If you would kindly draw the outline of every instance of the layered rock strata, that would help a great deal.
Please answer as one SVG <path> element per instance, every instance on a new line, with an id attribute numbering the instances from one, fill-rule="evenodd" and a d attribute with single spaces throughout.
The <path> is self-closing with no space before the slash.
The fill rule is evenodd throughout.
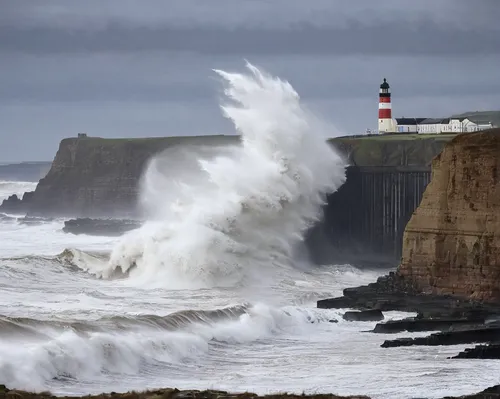
<path id="1" fill-rule="evenodd" d="M 424 293 L 447 294 L 482 301 L 500 301 L 500 129 L 492 129 L 487 131 L 460 135 L 447 144 L 441 153 L 432 161 L 432 176 L 420 204 L 409 221 L 404 232 L 402 258 L 398 273 L 402 277 L 408 280 Z"/>

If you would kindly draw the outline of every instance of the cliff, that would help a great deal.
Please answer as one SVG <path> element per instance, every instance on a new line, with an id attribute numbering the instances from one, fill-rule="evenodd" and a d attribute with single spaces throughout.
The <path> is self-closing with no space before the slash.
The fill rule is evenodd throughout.
<path id="1" fill-rule="evenodd" d="M 39 183 L 29 207 L 29 214 L 49 216 L 132 216 L 135 210 L 138 191 L 138 183 L 148 161 L 154 155 L 170 147 L 191 145 L 200 146 L 216 146 L 234 144 L 239 141 L 239 136 L 198 136 L 196 137 L 176 137 L 133 139 L 108 139 L 88 137 L 70 138 L 62 140 L 49 172 Z M 329 140 L 331 144 L 345 154 L 351 165 L 370 167 L 393 167 L 409 165 L 421 165 L 428 167 L 432 158 L 440 151 L 446 141 L 452 137 L 448 135 L 410 135 L 398 134 L 379 136 L 347 136 Z"/>
<path id="2" fill-rule="evenodd" d="M 239 141 L 237 136 L 192 136 L 186 137 L 146 138 L 142 139 L 105 139 L 89 137 L 63 139 L 61 143 L 47 175 L 39 181 L 29 208 L 30 215 L 40 215 L 116 216 L 133 215 L 138 192 L 138 183 L 147 162 L 153 155 L 166 149 L 181 145 L 225 145 Z"/>
<path id="3" fill-rule="evenodd" d="M 352 136 L 347 136 L 335 138 L 329 140 L 330 144 L 349 157 L 349 164 L 354 166 L 363 167 L 376 167 L 395 168 L 404 166 L 423 167 L 430 166 L 432 160 L 443 148 L 446 143 L 456 136 L 455 134 L 411 134 L 393 133 L 395 134 Z"/>
<path id="4" fill-rule="evenodd" d="M 401 264 L 398 270 L 399 275 L 409 280 L 426 293 L 455 295 L 483 301 L 500 301 L 500 129 L 492 129 L 487 131 L 460 135 L 447 144 L 443 150 L 432 162 L 432 176 L 419 205 L 409 221 L 404 232 Z"/>

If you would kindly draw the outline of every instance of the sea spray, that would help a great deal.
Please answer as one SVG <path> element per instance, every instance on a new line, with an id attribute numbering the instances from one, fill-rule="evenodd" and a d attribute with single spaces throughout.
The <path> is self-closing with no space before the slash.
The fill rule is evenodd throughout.
<path id="1" fill-rule="evenodd" d="M 108 265 L 95 274 L 108 279 L 118 270 L 129 273 L 129 280 L 136 284 L 163 287 L 173 289 L 227 286 L 243 283 L 245 279 L 262 276 L 266 269 L 287 266 L 293 263 L 292 251 L 296 243 L 301 241 L 306 230 L 321 217 L 321 209 L 327 193 L 335 192 L 345 180 L 345 162 L 330 146 L 316 129 L 315 121 L 301 105 L 299 95 L 288 82 L 268 75 L 251 64 L 247 64 L 247 73 L 232 73 L 215 70 L 225 84 L 226 103 L 221 106 L 223 115 L 231 120 L 241 137 L 241 144 L 219 155 L 196 160 L 200 171 L 196 178 L 165 188 L 165 200 L 161 200 L 156 189 L 156 208 L 169 210 L 157 213 L 169 216 L 145 224 L 142 228 L 127 234 L 113 250 Z"/>
<path id="2" fill-rule="evenodd" d="M 13 388 L 39 391 L 47 388 L 48 384 L 59 381 L 66 385 L 79 381 L 90 386 L 94 383 L 109 384 L 110 379 L 118 379 L 121 384 L 113 389 L 130 389 L 129 383 L 135 378 L 149 375 L 159 368 L 162 375 L 169 375 L 169 371 L 188 370 L 192 373 L 192 362 L 203 364 L 228 361 L 223 349 L 248 344 L 277 335 L 292 337 L 309 334 L 320 324 L 328 329 L 331 318 L 339 318 L 338 311 L 287 307 L 279 310 L 260 303 L 247 309 L 237 308 L 206 312 L 193 311 L 183 320 L 178 317 L 176 325 L 167 323 L 169 318 L 176 318 L 175 313 L 164 318 L 149 316 L 151 320 L 134 318 L 127 320 L 101 320 L 85 323 L 75 323 L 66 326 L 62 323 L 16 319 L 14 324 L 17 334 L 0 338 L 0 384 L 6 383 Z M 19 339 L 26 338 L 25 329 L 33 333 L 38 332 L 38 336 L 20 344 Z M 10 320 L 0 315 L 0 324 Z"/>

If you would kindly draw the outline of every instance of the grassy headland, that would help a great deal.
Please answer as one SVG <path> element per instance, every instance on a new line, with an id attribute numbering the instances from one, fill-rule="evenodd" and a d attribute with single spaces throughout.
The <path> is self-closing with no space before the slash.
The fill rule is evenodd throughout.
<path id="1" fill-rule="evenodd" d="M 332 138 L 327 141 L 348 157 L 350 165 L 373 167 L 382 166 L 429 166 L 433 157 L 440 153 L 445 143 L 451 140 L 457 134 L 412 134 L 396 133 L 394 134 L 345 136 Z M 174 146 L 203 145 L 214 146 L 235 144 L 239 142 L 241 136 L 233 135 L 208 135 L 203 136 L 152 137 L 146 138 L 103 138 L 93 137 L 64 139 L 61 145 L 65 142 L 88 148 L 94 148 L 99 147 L 105 149 L 110 147 L 128 149 L 134 148 L 154 152 Z"/>

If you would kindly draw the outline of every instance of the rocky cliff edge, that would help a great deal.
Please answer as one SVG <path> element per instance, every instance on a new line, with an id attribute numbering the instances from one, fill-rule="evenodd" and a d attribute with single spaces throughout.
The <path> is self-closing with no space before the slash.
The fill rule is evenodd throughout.
<path id="1" fill-rule="evenodd" d="M 432 162 L 432 178 L 426 189 L 420 204 L 412 216 L 405 229 L 401 264 L 397 273 L 414 284 L 425 293 L 440 294 L 448 294 L 483 301 L 500 301 L 500 129 L 492 129 L 487 131 L 460 135 L 447 144 L 443 150 Z"/>
<path id="2" fill-rule="evenodd" d="M 153 155 L 171 147 L 191 145 L 225 145 L 239 142 L 239 137 L 219 135 L 208 138 L 201 136 L 133 139 L 106 139 L 90 137 L 80 138 L 69 138 L 62 140 L 48 174 L 39 182 L 29 207 L 29 214 L 33 215 L 124 216 L 131 216 L 135 211 L 139 184 L 137 184 L 149 160 Z"/>

